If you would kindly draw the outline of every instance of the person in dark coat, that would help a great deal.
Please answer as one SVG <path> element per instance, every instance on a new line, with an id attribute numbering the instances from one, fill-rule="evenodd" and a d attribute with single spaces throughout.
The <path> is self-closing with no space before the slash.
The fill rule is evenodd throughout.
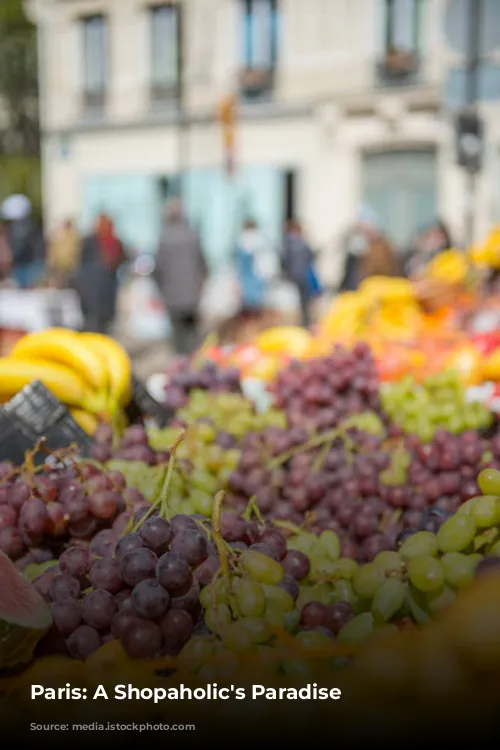
<path id="1" fill-rule="evenodd" d="M 118 269 L 125 259 L 124 245 L 116 234 L 112 220 L 104 214 L 99 216 L 94 231 L 83 240 L 79 270 L 76 275 L 75 286 L 79 294 L 85 322 L 85 329 L 89 331 L 106 333 L 115 318 L 118 290 Z"/>
<path id="2" fill-rule="evenodd" d="M 309 274 L 314 262 L 314 255 L 312 250 L 304 238 L 300 225 L 297 221 L 292 219 L 286 224 L 283 258 L 283 268 L 288 278 L 296 287 L 299 294 L 302 320 L 302 325 L 307 328 L 310 324 L 309 306 L 311 298 L 311 291 L 309 281 Z"/>
<path id="3" fill-rule="evenodd" d="M 158 286 L 172 324 L 174 346 L 179 354 L 191 354 L 199 344 L 199 303 L 208 270 L 200 240 L 197 234 L 189 225 L 184 216 L 181 203 L 176 199 L 167 206 L 166 217 L 156 258 L 155 274 Z"/>
<path id="4" fill-rule="evenodd" d="M 339 289 L 340 292 L 347 292 L 356 291 L 364 279 L 373 276 L 399 276 L 401 271 L 395 250 L 380 229 L 376 216 L 370 208 L 362 207 L 359 211 L 357 221 L 344 238 L 344 265 L 343 274 Z"/>

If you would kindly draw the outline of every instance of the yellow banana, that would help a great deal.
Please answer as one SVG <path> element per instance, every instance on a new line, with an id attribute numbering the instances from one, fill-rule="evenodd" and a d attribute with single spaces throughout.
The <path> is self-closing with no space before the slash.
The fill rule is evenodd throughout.
<path id="1" fill-rule="evenodd" d="M 76 333 L 66 329 L 52 328 L 24 336 L 15 346 L 9 355 L 15 359 L 21 359 L 25 361 L 36 360 L 42 360 L 55 363 L 70 368 L 88 383 L 89 387 L 99 391 L 108 389 L 109 382 L 106 362 Z"/>
<path id="2" fill-rule="evenodd" d="M 126 406 L 130 400 L 131 396 L 131 387 L 132 371 L 130 358 L 125 350 L 117 341 L 110 337 L 97 333 L 82 333 L 79 337 L 105 361 L 107 367 L 110 386 L 110 393 L 113 402 L 120 407 Z"/>
<path id="3" fill-rule="evenodd" d="M 89 412 L 82 409 L 72 408 L 70 412 L 73 418 L 76 422 L 85 432 L 91 436 L 94 435 L 99 423 L 99 421 L 95 415 Z"/>
<path id="4" fill-rule="evenodd" d="M 72 370 L 64 366 L 54 363 L 36 360 L 22 360 L 21 358 L 3 357 L 0 361 L 0 400 L 7 401 L 15 395 L 24 387 L 35 380 L 39 380 L 63 403 L 98 413 L 105 409 L 105 400 L 94 393 L 88 388 L 82 378 Z"/>

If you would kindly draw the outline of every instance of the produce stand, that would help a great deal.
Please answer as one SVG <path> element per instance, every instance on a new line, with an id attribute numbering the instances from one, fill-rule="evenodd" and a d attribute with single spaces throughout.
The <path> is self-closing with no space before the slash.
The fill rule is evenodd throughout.
<path id="1" fill-rule="evenodd" d="M 79 425 L 86 445 L 48 445 L 48 429 L 42 424 L 22 463 L 0 462 L 0 573 L 17 593 L 20 608 L 5 600 L 5 636 L 0 642 L 0 717 L 8 724 L 19 728 L 27 714 L 47 724 L 51 703 L 29 697 L 28 685 L 79 684 L 92 693 L 99 685 L 112 694 L 119 684 L 151 691 L 141 701 L 73 703 L 70 715 L 84 724 L 97 715 L 108 721 L 156 721 L 175 722 L 196 722 L 208 732 L 220 727 L 218 691 L 232 685 L 254 699 L 224 702 L 224 732 L 241 732 L 242 720 L 261 733 L 265 723 L 298 737 L 331 720 L 333 691 L 340 690 L 344 700 L 334 719 L 336 736 L 389 732 L 421 729 L 422 716 L 431 722 L 434 735 L 452 719 L 455 730 L 476 710 L 484 727 L 497 716 L 500 669 L 500 434 L 499 422 L 500 340 L 492 299 L 482 304 L 460 262 L 445 254 L 441 272 L 453 277 L 454 294 L 431 306 L 422 286 L 395 279 L 369 279 L 356 294 L 339 296 L 313 332 L 282 325 L 257 334 L 252 343 L 219 348 L 208 342 L 190 359 L 180 361 L 148 383 L 149 394 L 136 385 L 128 356 L 112 338 L 48 329 L 26 335 L 0 363 L 0 389 L 11 406 L 36 379 L 53 395 L 52 410 Z M 202 692 L 182 702 L 180 689 Z M 325 701 L 317 700 L 316 688 L 326 689 Z M 14 416 L 8 404 L 2 414 Z"/>

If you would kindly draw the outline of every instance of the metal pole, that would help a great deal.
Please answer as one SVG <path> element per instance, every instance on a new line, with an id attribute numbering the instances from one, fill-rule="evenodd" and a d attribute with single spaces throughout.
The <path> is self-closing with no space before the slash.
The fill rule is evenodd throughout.
<path id="1" fill-rule="evenodd" d="M 466 79 L 466 103 L 471 113 L 478 114 L 479 80 L 482 59 L 481 40 L 481 25 L 483 5 L 483 0 L 468 0 L 468 6 L 467 13 L 468 17 L 467 26 L 468 33 Z M 469 247 L 474 243 L 475 237 L 476 206 L 477 190 L 477 176 L 474 170 L 468 170 L 467 181 L 467 191 L 468 199 L 466 215 L 466 241 Z"/>

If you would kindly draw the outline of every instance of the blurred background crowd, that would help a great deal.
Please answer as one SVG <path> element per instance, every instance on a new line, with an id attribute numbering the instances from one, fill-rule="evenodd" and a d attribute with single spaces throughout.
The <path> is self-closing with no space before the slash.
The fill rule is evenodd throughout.
<path id="1" fill-rule="evenodd" d="M 86 0 L 2 0 L 0 11 L 0 273 L 4 289 L 73 289 L 87 329 L 132 335 L 146 306 L 164 321 L 149 338 L 168 339 L 177 351 L 192 351 L 207 332 L 209 318 L 225 319 L 229 339 L 242 326 L 287 315 L 309 327 L 323 301 L 340 291 L 355 291 L 364 278 L 378 275 L 416 277 L 430 257 L 451 247 L 469 247 L 500 219 L 500 117 L 500 69 L 495 56 L 500 43 L 500 5 L 494 0 L 197 0 L 158 2 L 96 0 L 90 9 Z"/>

